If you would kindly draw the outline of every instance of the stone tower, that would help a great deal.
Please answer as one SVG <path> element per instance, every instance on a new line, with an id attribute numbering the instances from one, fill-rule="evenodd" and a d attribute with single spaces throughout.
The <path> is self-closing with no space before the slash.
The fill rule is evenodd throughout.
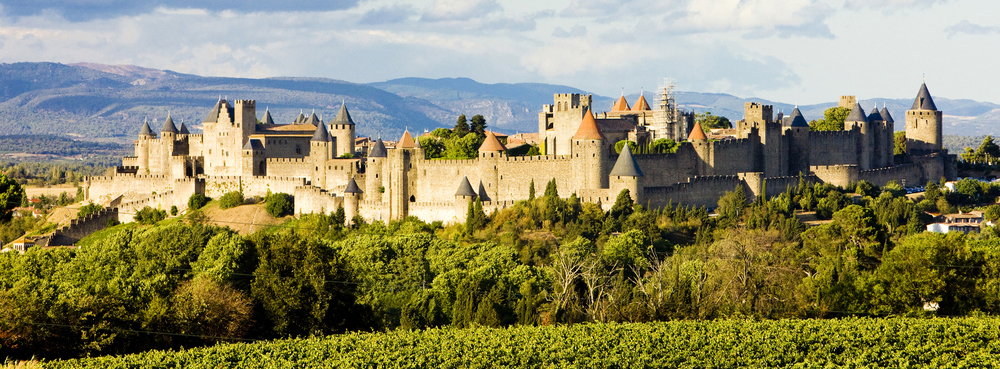
<path id="1" fill-rule="evenodd" d="M 473 189 L 467 177 L 463 177 L 455 194 L 455 202 L 454 207 L 455 217 L 458 222 L 465 222 L 468 214 L 468 207 L 471 202 L 474 201 L 477 196 L 476 192 Z"/>
<path id="2" fill-rule="evenodd" d="M 497 200 L 499 195 L 499 165 L 506 155 L 506 148 L 492 132 L 487 132 L 486 136 L 482 144 L 478 150 L 479 156 L 478 164 L 479 168 L 481 184 L 486 192 L 487 196 L 480 196 L 486 201 L 486 199 Z"/>
<path id="3" fill-rule="evenodd" d="M 576 177 L 577 188 L 591 189 L 608 188 L 608 178 L 604 170 L 604 162 L 608 156 L 609 148 L 606 138 L 598 127 L 591 111 L 588 109 L 583 118 L 576 133 L 572 138 L 573 145 L 572 150 L 573 170 Z"/>
<path id="4" fill-rule="evenodd" d="M 257 176 L 262 176 L 266 175 L 266 163 L 264 147 L 258 139 L 250 139 L 243 148 L 242 153 L 242 176 L 248 177 Z"/>
<path id="5" fill-rule="evenodd" d="M 382 140 L 379 137 L 375 142 L 369 152 L 366 165 L 366 192 L 365 199 L 373 201 L 383 201 L 384 188 L 382 180 L 384 175 L 383 170 L 384 165 L 387 159 L 387 150 Z"/>
<path id="6" fill-rule="evenodd" d="M 138 137 L 138 139 L 135 144 L 135 152 L 137 157 L 138 167 L 138 174 L 150 174 L 149 154 L 151 141 L 155 136 L 152 132 L 148 123 L 148 120 L 144 120 L 143 126 L 141 128 Z"/>
<path id="7" fill-rule="evenodd" d="M 383 169 L 386 177 L 382 182 L 387 184 L 385 187 L 387 200 L 389 204 L 388 220 L 401 220 L 407 216 L 410 202 L 416 198 L 411 198 L 411 187 L 416 184 L 411 181 L 412 161 L 414 157 L 415 149 L 414 139 L 406 130 L 398 142 L 395 149 L 388 152 L 387 160 Z"/>
<path id="8" fill-rule="evenodd" d="M 696 121 L 687 139 L 691 144 L 698 158 L 696 172 L 702 175 L 711 175 L 713 171 L 712 164 L 713 164 L 711 143 L 708 140 L 699 122 Z"/>
<path id="9" fill-rule="evenodd" d="M 331 151 L 330 144 L 330 136 L 326 128 L 326 125 L 321 122 L 315 126 L 317 127 L 310 141 L 310 146 L 309 160 L 314 168 L 312 178 L 312 185 L 325 189 L 327 188 L 327 162 L 330 158 Z"/>
<path id="10" fill-rule="evenodd" d="M 857 143 L 855 149 L 858 154 L 858 165 L 861 170 L 868 170 L 873 169 L 873 158 L 874 144 L 872 128 L 867 116 L 860 104 L 856 103 L 849 114 L 845 119 L 844 126 L 844 130 L 857 130 Z"/>
<path id="11" fill-rule="evenodd" d="M 754 160 L 754 171 L 765 172 L 765 176 L 772 177 L 785 175 L 787 171 L 783 147 L 782 127 L 780 123 L 773 121 L 773 107 L 769 105 L 764 105 L 748 101 L 745 105 L 745 118 L 739 128 L 741 138 L 747 138 L 755 128 L 759 136 L 759 141 Z"/>
<path id="12" fill-rule="evenodd" d="M 339 157 L 348 154 L 355 155 L 354 151 L 355 135 L 355 124 L 346 107 L 346 103 L 342 103 L 340 110 L 335 118 L 329 122 L 329 129 L 331 134 L 334 138 L 333 147 L 333 157 Z"/>
<path id="13" fill-rule="evenodd" d="M 614 197 L 624 189 L 628 189 L 633 200 L 636 204 L 641 204 L 644 199 L 642 195 L 643 187 L 641 183 L 641 179 L 644 175 L 635 160 L 628 145 L 625 145 L 614 166 L 610 173 L 610 187 Z"/>
<path id="14" fill-rule="evenodd" d="M 545 135 L 539 138 L 544 140 L 545 150 L 544 155 L 571 155 L 572 137 L 578 129 L 578 125 L 586 112 L 590 109 L 592 102 L 592 96 L 579 94 L 555 94 L 553 105 L 544 105 L 543 110 L 539 115 L 539 132 Z"/>
<path id="15" fill-rule="evenodd" d="M 785 129 L 788 146 L 788 175 L 809 174 L 809 131 L 810 129 L 806 120 L 798 108 L 796 106 L 789 117 L 790 125 Z"/>
<path id="16" fill-rule="evenodd" d="M 161 155 L 160 162 L 160 174 L 166 176 L 171 176 L 170 167 L 171 158 L 173 155 L 178 132 L 169 113 L 161 131 L 160 143 L 161 147 L 160 151 Z"/>
<path id="17" fill-rule="evenodd" d="M 345 220 L 348 225 L 353 225 L 353 220 L 355 216 L 359 215 L 360 205 L 360 198 L 363 193 L 358 186 L 354 178 L 351 177 L 344 191 L 344 196 Z"/>
<path id="18" fill-rule="evenodd" d="M 921 155 L 942 150 L 942 135 L 943 113 L 937 109 L 927 88 L 926 84 L 922 84 L 911 108 L 906 113 L 906 128 L 907 150 L 909 154 Z"/>
<path id="19" fill-rule="evenodd" d="M 890 166 L 895 165 L 895 153 L 894 149 L 895 143 L 894 120 L 885 106 L 884 105 L 880 112 L 881 117 L 887 128 L 885 142 L 892 142 L 892 144 L 886 146 L 886 154 L 888 158 L 887 164 Z"/>
<path id="20" fill-rule="evenodd" d="M 871 127 L 873 147 L 872 159 L 873 161 L 873 168 L 883 168 L 891 165 L 892 159 L 891 149 L 887 156 L 886 147 L 893 144 L 892 139 L 886 140 L 887 125 L 876 105 L 867 116 Z M 891 131 L 892 128 L 887 129 Z"/>

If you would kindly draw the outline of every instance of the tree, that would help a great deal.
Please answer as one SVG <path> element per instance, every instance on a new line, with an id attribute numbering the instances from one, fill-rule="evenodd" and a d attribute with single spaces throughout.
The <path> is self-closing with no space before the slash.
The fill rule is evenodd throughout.
<path id="1" fill-rule="evenodd" d="M 463 137 L 467 134 L 471 132 L 469 124 L 468 124 L 466 116 L 463 114 L 457 118 L 456 124 L 453 130 L 453 136 L 459 137 Z"/>
<path id="2" fill-rule="evenodd" d="M 627 140 L 620 140 L 622 141 L 618 141 L 615 145 L 615 149 L 616 153 L 620 154 L 626 144 L 629 145 L 630 151 L 633 153 L 638 153 L 638 146 L 635 142 Z"/>
<path id="3" fill-rule="evenodd" d="M 153 208 L 149 206 L 146 206 L 134 215 L 134 219 L 138 224 L 150 225 L 154 224 L 166 218 L 166 211 L 162 210 L 158 210 Z"/>
<path id="4" fill-rule="evenodd" d="M 26 197 L 24 190 L 16 181 L 8 177 L 4 174 L 0 172 L 0 222 L 10 220 L 13 214 L 13 209 L 19 206 L 23 202 Z"/>
<path id="5" fill-rule="evenodd" d="M 907 150 L 906 145 L 906 140 L 905 131 L 896 131 L 894 134 L 894 146 L 893 155 L 900 155 L 905 154 Z"/>
<path id="6" fill-rule="evenodd" d="M 831 131 L 844 130 L 844 122 L 852 109 L 840 107 L 833 107 L 824 111 L 824 118 L 810 122 L 810 130 L 815 131 Z"/>
<path id="7" fill-rule="evenodd" d="M 244 198 L 242 192 L 238 191 L 234 191 L 223 194 L 219 201 L 219 205 L 221 209 L 227 209 L 242 205 L 244 202 Z"/>
<path id="8" fill-rule="evenodd" d="M 708 111 L 696 114 L 695 118 L 696 122 L 700 123 L 701 127 L 706 133 L 712 129 L 721 128 L 725 129 L 732 128 L 732 124 L 730 120 L 725 117 L 712 115 L 712 113 Z"/>
<path id="9" fill-rule="evenodd" d="M 266 210 L 272 217 L 282 217 L 288 215 L 292 215 L 294 212 L 294 197 L 286 193 L 275 193 L 267 196 L 265 200 L 266 202 Z"/>
<path id="10" fill-rule="evenodd" d="M 194 193 L 189 197 L 188 206 L 188 210 L 191 211 L 197 210 L 205 206 L 209 200 L 207 197 L 202 194 L 198 193 Z"/>
<path id="11" fill-rule="evenodd" d="M 533 177 L 529 185 L 529 196 L 528 201 L 533 201 L 535 198 L 535 185 Z"/>
<path id="12" fill-rule="evenodd" d="M 654 141 L 650 146 L 649 152 L 652 153 L 657 154 L 674 153 L 678 149 L 680 145 L 673 140 L 665 138 L 661 138 Z"/>
<path id="13" fill-rule="evenodd" d="M 552 178 L 547 184 L 544 194 L 544 197 L 549 198 L 557 198 L 559 197 L 555 178 Z"/>
<path id="14" fill-rule="evenodd" d="M 485 132 L 487 125 L 485 117 L 477 114 L 471 118 L 470 131 L 476 134 L 481 137 L 485 137 Z"/>

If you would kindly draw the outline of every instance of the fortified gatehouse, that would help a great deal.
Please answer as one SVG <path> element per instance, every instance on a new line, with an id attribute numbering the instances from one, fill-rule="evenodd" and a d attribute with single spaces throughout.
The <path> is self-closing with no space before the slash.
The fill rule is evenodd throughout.
<path id="1" fill-rule="evenodd" d="M 418 141 L 406 131 L 393 149 L 376 140 L 367 153 L 354 152 L 355 124 L 344 104 L 331 122 L 301 114 L 290 124 L 275 124 L 268 110 L 258 120 L 254 100 L 218 101 L 205 118 L 203 134 L 191 134 L 183 124 L 178 128 L 168 115 L 158 136 L 145 121 L 140 129 L 133 156 L 125 157 L 113 176 L 87 178 L 87 198 L 97 203 L 119 203 L 121 221 L 131 221 L 130 214 L 145 206 L 185 209 L 191 193 L 217 197 L 228 191 L 242 191 L 245 196 L 264 196 L 268 191 L 294 194 L 296 213 L 330 212 L 343 205 L 348 216 L 360 215 L 369 220 L 396 220 L 412 215 L 427 221 L 463 222 L 469 202 L 479 198 L 487 211 L 508 207 L 529 197 L 529 183 L 544 184 L 554 179 L 562 194 L 575 193 L 583 201 L 599 203 L 609 209 L 620 191 L 627 189 L 637 203 L 657 207 L 673 202 L 713 208 L 721 194 L 742 185 L 751 196 L 773 195 L 798 182 L 800 173 L 808 179 L 843 186 L 865 179 L 880 186 L 891 180 L 914 184 L 956 176 L 955 157 L 941 147 L 942 113 L 937 109 L 925 84 L 921 86 L 912 108 L 906 112 L 907 155 L 893 157 L 893 119 L 886 108 L 868 113 L 850 96 L 840 99 L 852 107 L 843 131 L 813 132 L 797 107 L 788 117 L 774 116 L 772 106 L 746 102 L 744 119 L 736 122 L 736 139 L 709 140 L 691 115 L 671 105 L 653 111 L 642 96 L 632 108 L 622 96 L 609 111 L 594 115 L 590 95 L 557 94 L 539 115 L 539 136 L 543 141 L 544 155 L 510 157 L 501 141 L 488 132 L 476 158 L 463 160 L 426 159 Z M 675 154 L 632 154 L 627 145 L 621 154 L 615 154 L 614 143 L 626 139 L 641 143 L 664 137 L 683 141 Z"/>

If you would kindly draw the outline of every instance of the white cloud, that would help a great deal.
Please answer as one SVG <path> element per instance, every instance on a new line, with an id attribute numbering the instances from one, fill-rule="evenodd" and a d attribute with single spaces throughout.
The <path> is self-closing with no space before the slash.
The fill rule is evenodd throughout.
<path id="1" fill-rule="evenodd" d="M 861 9 L 867 8 L 870 9 L 883 9 L 888 11 L 907 10 L 915 10 L 927 8 L 939 3 L 941 4 L 949 2 L 949 0 L 845 0 L 844 8 Z"/>
<path id="2" fill-rule="evenodd" d="M 971 23 L 967 20 L 963 20 L 953 25 L 945 28 L 944 31 L 949 39 L 958 34 L 985 35 L 992 34 L 1000 34 L 1000 26 L 985 26 Z"/>
<path id="3" fill-rule="evenodd" d="M 476 18 L 481 18 L 491 13 L 502 10 L 499 4 L 496 0 L 435 0 L 430 10 L 423 14 L 421 19 L 429 22 L 452 21 L 463 21 Z"/>
<path id="4" fill-rule="evenodd" d="M 412 5 L 406 4 L 394 4 L 392 5 L 382 7 L 365 12 L 359 20 L 359 23 L 371 25 L 400 23 L 407 20 L 412 14 L 416 13 L 416 9 Z"/>

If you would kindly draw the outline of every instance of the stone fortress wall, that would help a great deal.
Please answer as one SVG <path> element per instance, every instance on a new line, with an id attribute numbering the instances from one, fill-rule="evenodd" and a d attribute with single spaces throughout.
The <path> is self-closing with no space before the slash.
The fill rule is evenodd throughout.
<path id="1" fill-rule="evenodd" d="M 589 94 L 556 94 L 553 105 L 545 105 L 539 116 L 539 136 L 547 156 L 508 157 L 502 142 L 488 133 L 477 158 L 464 160 L 426 160 L 418 141 L 407 132 L 391 150 L 379 139 L 368 153 L 352 153 L 344 143 L 354 139 L 354 124 L 344 105 L 336 119 L 326 123 L 315 117 L 300 116 L 293 125 L 256 124 L 255 102 L 220 100 L 206 117 L 203 134 L 190 134 L 173 126 L 168 116 L 158 138 L 145 122 L 132 156 L 126 157 L 114 176 L 87 178 L 87 197 L 92 201 L 105 203 L 120 197 L 123 215 L 145 206 L 186 209 L 187 200 L 193 192 L 216 198 L 229 191 L 243 191 L 245 196 L 263 196 L 268 192 L 294 194 L 296 213 L 331 212 L 342 205 L 348 214 L 386 221 L 415 216 L 427 221 L 462 222 L 469 202 L 479 197 L 487 211 L 505 208 L 527 198 L 532 180 L 538 197 L 553 178 L 562 197 L 575 193 L 582 201 L 595 202 L 609 210 L 621 190 L 628 189 L 635 201 L 655 208 L 672 203 L 714 207 L 722 194 L 741 186 L 750 196 L 774 196 L 799 183 L 800 174 L 808 182 L 823 182 L 845 187 L 864 179 L 881 186 L 892 180 L 914 185 L 955 175 L 954 157 L 940 147 L 940 116 L 923 85 L 913 109 L 907 112 L 907 137 L 918 141 L 920 149 L 896 163 L 886 154 L 892 146 L 891 117 L 884 109 L 869 116 L 854 102 L 851 116 L 856 118 L 843 131 L 811 132 L 797 109 L 788 118 L 773 117 L 771 105 L 746 103 L 746 119 L 736 122 L 737 139 L 708 140 L 698 124 L 669 130 L 691 133 L 674 154 L 615 154 L 613 140 L 619 137 L 655 139 L 641 122 L 655 122 L 655 114 L 645 111 L 620 110 L 595 119 Z M 338 158 L 345 153 L 365 158 Z M 690 124 L 686 117 L 671 124 Z M 617 106 L 629 107 L 623 96 Z M 272 122 L 268 111 L 263 122 Z M 132 216 L 118 215 L 125 222 Z"/>

